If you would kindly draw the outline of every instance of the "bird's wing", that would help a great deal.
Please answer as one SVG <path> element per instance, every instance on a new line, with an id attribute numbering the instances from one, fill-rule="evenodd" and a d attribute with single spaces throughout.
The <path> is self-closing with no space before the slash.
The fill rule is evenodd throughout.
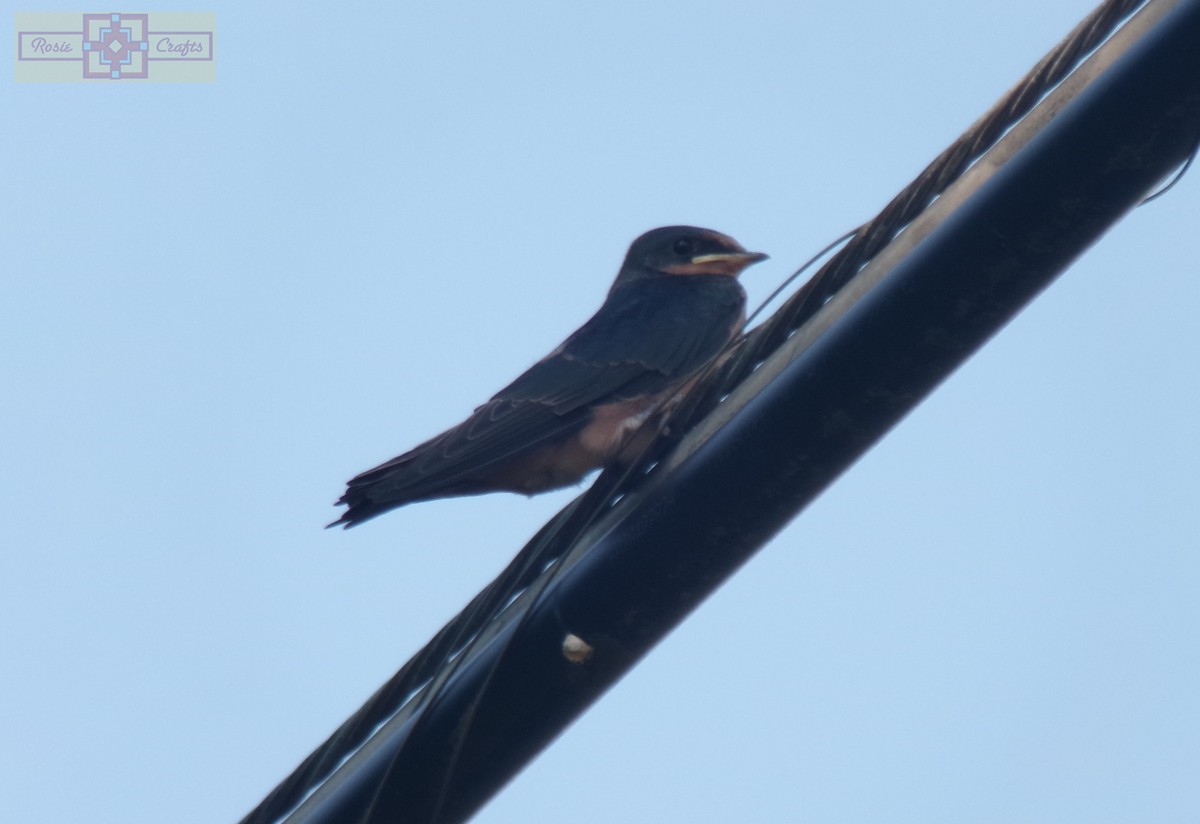
<path id="1" fill-rule="evenodd" d="M 718 353 L 738 327 L 744 306 L 744 293 L 733 278 L 714 278 L 707 295 L 679 279 L 634 283 L 609 298 L 597 314 L 546 358 L 542 359 L 457 426 L 394 459 L 354 478 L 340 503 L 354 505 L 368 496 L 373 502 L 397 502 L 468 491 L 484 470 L 534 450 L 586 427 L 596 405 L 659 394 L 682 382 Z"/>
<path id="2" fill-rule="evenodd" d="M 566 415 L 576 408 L 658 394 L 687 378 L 719 353 L 740 326 L 745 299 L 743 290 L 733 278 L 714 276 L 710 278 L 666 278 L 632 283 L 612 294 L 600 311 L 556 350 L 499 392 L 492 400 L 535 401 L 552 407 L 557 414 Z"/>

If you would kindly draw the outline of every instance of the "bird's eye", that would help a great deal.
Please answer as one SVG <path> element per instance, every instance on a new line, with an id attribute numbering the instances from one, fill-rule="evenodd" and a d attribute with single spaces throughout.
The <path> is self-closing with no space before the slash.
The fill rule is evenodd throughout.
<path id="1" fill-rule="evenodd" d="M 695 251 L 695 244 L 691 239 L 685 238 L 681 238 L 675 241 L 672 248 L 675 254 L 682 256 L 689 256 Z"/>

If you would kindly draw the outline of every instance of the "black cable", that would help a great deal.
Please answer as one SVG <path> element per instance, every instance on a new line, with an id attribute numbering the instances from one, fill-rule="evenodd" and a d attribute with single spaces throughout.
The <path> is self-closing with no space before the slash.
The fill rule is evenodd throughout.
<path id="1" fill-rule="evenodd" d="M 561 558 L 583 532 L 621 496 L 628 494 L 676 441 L 813 315 L 867 263 L 1089 53 L 1105 39 L 1146 0 L 1109 0 L 1087 17 L 1000 102 L 945 151 L 883 209 L 880 215 L 860 228 L 842 248 L 767 321 L 738 340 L 716 366 L 712 378 L 701 383 L 669 416 L 669 432 L 632 467 L 602 473 L 590 489 L 550 520 L 505 569 L 356 712 L 241 820 L 241 824 L 269 824 L 288 814 L 384 723 L 401 711 L 414 713 L 438 699 L 439 687 L 452 674 L 455 660 L 516 597 L 539 579 L 548 565 Z M 381 802 L 374 808 L 381 814 L 387 805 Z"/>

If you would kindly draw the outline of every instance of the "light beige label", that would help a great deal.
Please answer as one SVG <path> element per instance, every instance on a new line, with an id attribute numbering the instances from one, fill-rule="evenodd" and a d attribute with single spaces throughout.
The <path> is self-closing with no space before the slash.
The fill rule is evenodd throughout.
<path id="1" fill-rule="evenodd" d="M 15 79 L 19 82 L 210 82 L 215 80 L 215 13 L 163 12 L 131 13 L 64 13 L 20 12 L 15 14 Z"/>

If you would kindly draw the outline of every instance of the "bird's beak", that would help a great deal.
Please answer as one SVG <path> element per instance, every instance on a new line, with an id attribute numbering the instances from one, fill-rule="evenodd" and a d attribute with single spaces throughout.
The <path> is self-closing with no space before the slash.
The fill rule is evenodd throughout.
<path id="1" fill-rule="evenodd" d="M 700 274 L 719 274 L 733 276 L 737 276 L 748 266 L 767 259 L 768 255 L 763 253 L 742 251 L 704 254 L 693 257 L 687 267 L 691 273 Z"/>
<path id="2" fill-rule="evenodd" d="M 737 262 L 743 267 L 766 260 L 769 256 L 765 253 L 753 252 L 732 252 L 730 253 L 716 253 L 701 255 L 692 258 L 691 263 L 701 265 L 716 262 Z"/>

